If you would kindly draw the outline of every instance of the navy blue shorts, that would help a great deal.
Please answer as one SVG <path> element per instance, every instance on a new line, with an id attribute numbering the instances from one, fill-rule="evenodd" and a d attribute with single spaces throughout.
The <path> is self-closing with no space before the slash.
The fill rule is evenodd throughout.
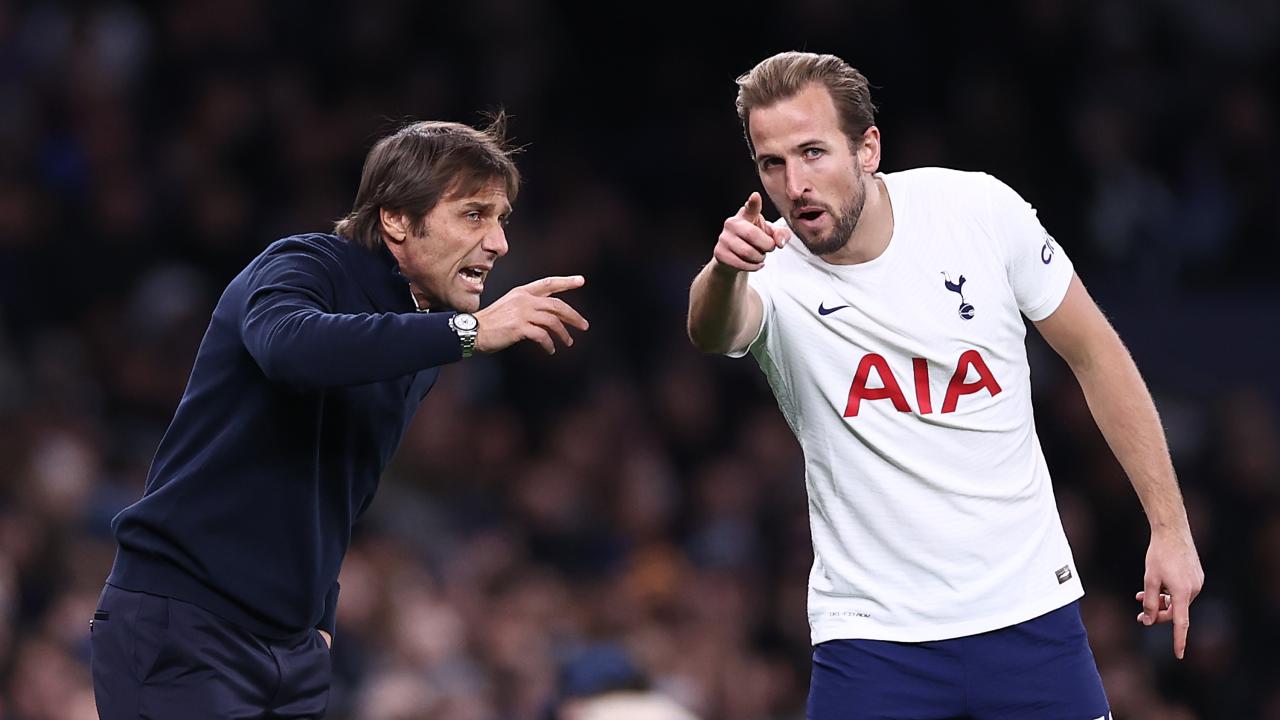
<path id="1" fill-rule="evenodd" d="M 170 598 L 106 586 L 91 624 L 92 673 L 97 707 L 101 720 L 152 718 L 200 720 L 206 718 L 321 718 L 326 710 L 331 673 L 330 651 L 317 630 L 285 642 L 261 638 L 192 604 Z"/>
<path id="2" fill-rule="evenodd" d="M 1076 601 L 1059 609 L 1020 624 L 981 634 L 940 641 L 909 643 L 866 640 L 833 640 L 815 646 L 807 717 L 811 720 L 1092 720 L 1109 717 L 1109 707 L 1080 616 Z"/>

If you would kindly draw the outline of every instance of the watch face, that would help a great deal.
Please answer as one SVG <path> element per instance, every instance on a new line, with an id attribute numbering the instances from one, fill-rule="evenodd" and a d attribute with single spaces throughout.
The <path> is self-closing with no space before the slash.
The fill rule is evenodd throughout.
<path id="1" fill-rule="evenodd" d="M 478 324 L 474 315 L 467 313 L 459 313 L 454 316 L 453 321 L 454 326 L 459 330 L 468 331 L 476 329 Z"/>

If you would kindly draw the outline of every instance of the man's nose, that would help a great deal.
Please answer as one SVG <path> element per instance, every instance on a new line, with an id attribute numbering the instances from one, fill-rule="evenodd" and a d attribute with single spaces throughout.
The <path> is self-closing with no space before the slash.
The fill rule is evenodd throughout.
<path id="1" fill-rule="evenodd" d="M 501 224 L 497 224 L 494 228 L 489 231 L 485 236 L 481 246 L 484 251 L 494 253 L 498 258 L 508 253 L 509 247 L 505 233 L 505 229 Z"/>

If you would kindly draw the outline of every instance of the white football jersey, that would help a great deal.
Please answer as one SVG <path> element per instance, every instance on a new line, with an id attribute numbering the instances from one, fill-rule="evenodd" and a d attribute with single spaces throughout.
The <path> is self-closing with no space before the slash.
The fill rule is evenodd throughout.
<path id="1" fill-rule="evenodd" d="M 803 450 L 815 560 L 809 579 L 809 614 L 813 644 L 837 638 L 923 641 L 953 638 L 1010 626 L 1063 606 L 1084 594 L 1057 511 L 1049 474 L 1034 426 L 1023 318 L 1044 319 L 1060 305 L 1074 273 L 1071 262 L 1038 221 L 1034 210 L 1009 187 L 987 174 L 924 168 L 884 175 L 895 221 L 891 241 L 880 257 L 858 265 L 832 265 L 812 255 L 798 238 L 768 255 L 764 267 L 747 280 L 764 302 L 763 326 L 750 346 Z"/>

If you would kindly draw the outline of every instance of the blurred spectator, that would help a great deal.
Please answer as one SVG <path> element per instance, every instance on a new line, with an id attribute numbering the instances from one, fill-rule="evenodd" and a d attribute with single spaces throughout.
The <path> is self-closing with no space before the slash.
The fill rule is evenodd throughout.
<path id="1" fill-rule="evenodd" d="M 669 698 L 648 688 L 648 683 L 642 672 L 634 666 L 623 651 L 608 644 L 584 649 L 561 667 L 557 706 L 547 720 L 697 720 L 694 716 Z"/>

